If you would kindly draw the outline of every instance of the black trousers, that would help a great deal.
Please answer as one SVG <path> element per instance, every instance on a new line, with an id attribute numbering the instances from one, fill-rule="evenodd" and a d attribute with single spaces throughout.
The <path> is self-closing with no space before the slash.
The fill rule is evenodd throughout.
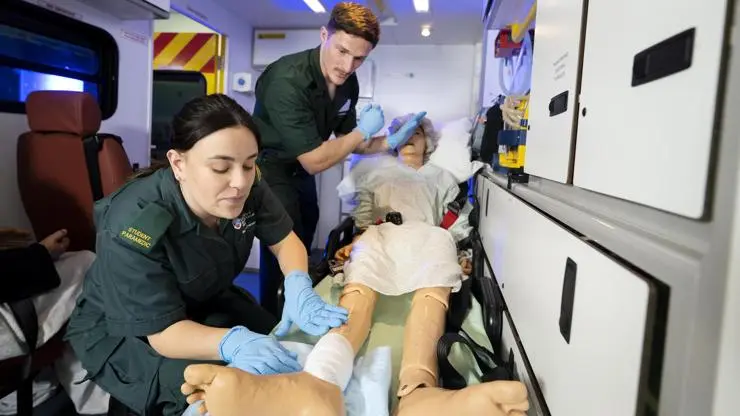
<path id="1" fill-rule="evenodd" d="M 273 169 L 263 169 L 264 177 L 273 192 L 283 205 L 294 224 L 293 230 L 301 240 L 306 248 L 308 255 L 310 253 L 319 218 L 319 210 L 315 178 L 307 173 L 288 175 L 283 171 L 273 172 Z M 278 304 L 278 291 L 284 280 L 278 261 L 266 245 L 262 244 L 260 252 L 260 302 L 265 309 L 280 319 L 282 314 Z"/>

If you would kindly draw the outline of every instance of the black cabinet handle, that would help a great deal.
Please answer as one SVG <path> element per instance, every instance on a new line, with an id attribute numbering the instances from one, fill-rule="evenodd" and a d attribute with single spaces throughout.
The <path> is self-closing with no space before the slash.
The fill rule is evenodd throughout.
<path id="1" fill-rule="evenodd" d="M 571 333 L 571 328 L 573 316 L 574 297 L 575 293 L 577 269 L 577 264 L 571 258 L 567 258 L 563 282 L 560 313 L 559 322 L 560 333 L 568 344 L 570 343 Z"/>

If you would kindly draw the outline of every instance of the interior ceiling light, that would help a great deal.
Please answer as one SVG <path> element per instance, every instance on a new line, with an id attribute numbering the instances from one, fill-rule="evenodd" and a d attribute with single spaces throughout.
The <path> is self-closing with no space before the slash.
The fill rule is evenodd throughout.
<path id="1" fill-rule="evenodd" d="M 315 13 L 324 13 L 327 11 L 326 10 L 319 0 L 303 0 L 306 5 Z"/>
<path id="2" fill-rule="evenodd" d="M 423 25 L 421 31 L 421 36 L 425 37 L 429 37 L 431 34 L 431 29 L 429 26 L 425 25 Z"/>
<path id="3" fill-rule="evenodd" d="M 413 0 L 414 7 L 417 13 L 425 13 L 429 11 L 429 0 Z"/>

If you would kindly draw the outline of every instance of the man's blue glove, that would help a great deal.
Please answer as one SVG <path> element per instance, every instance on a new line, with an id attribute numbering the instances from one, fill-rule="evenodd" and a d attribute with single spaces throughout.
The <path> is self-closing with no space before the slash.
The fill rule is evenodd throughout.
<path id="1" fill-rule="evenodd" d="M 219 345 L 219 352 L 221 360 L 233 367 L 255 374 L 276 374 L 302 371 L 302 367 L 297 360 L 297 354 L 289 351 L 281 345 L 274 337 L 255 333 L 242 326 L 237 326 L 230 329 L 222 339 Z"/>
<path id="2" fill-rule="evenodd" d="M 285 279 L 285 302 L 281 321 L 275 333 L 276 336 L 283 336 L 287 334 L 292 323 L 295 322 L 299 328 L 308 334 L 318 336 L 325 334 L 332 328 L 339 327 L 347 321 L 348 313 L 346 309 L 325 303 L 315 292 L 312 287 L 312 281 L 307 273 L 302 271 L 295 271 L 288 274 Z"/>
<path id="3" fill-rule="evenodd" d="M 360 111 L 359 120 L 357 124 L 357 130 L 363 134 L 365 142 L 370 139 L 370 138 L 381 130 L 385 124 L 383 111 L 378 104 L 368 104 Z"/>
<path id="4" fill-rule="evenodd" d="M 395 150 L 406 143 L 411 138 L 422 119 L 427 115 L 426 110 L 416 114 L 395 132 L 386 138 L 388 145 L 391 149 Z"/>

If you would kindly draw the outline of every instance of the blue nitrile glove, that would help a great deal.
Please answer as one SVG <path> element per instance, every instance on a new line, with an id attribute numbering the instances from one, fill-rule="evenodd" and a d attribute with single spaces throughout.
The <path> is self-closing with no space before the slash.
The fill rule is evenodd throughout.
<path id="1" fill-rule="evenodd" d="M 370 138 L 381 130 L 385 124 L 383 111 L 378 104 L 368 104 L 360 111 L 359 120 L 357 124 L 357 130 L 363 134 L 365 141 L 369 140 Z"/>
<path id="2" fill-rule="evenodd" d="M 237 326 L 230 329 L 222 339 L 219 345 L 219 352 L 221 360 L 233 367 L 255 374 L 277 374 L 302 371 L 302 367 L 297 360 L 297 355 L 283 347 L 274 337 L 253 332 L 242 326 Z"/>
<path id="3" fill-rule="evenodd" d="M 328 304 L 312 289 L 312 280 L 306 272 L 300 271 L 295 271 L 288 274 L 285 279 L 285 302 L 283 310 L 283 317 L 275 333 L 276 336 L 283 336 L 287 334 L 291 325 L 294 321 L 300 329 L 310 335 L 319 336 L 324 334 L 332 328 L 338 327 L 346 322 L 348 315 L 347 310 L 341 307 Z"/>
<path id="4" fill-rule="evenodd" d="M 422 119 L 427 115 L 426 110 L 416 114 L 395 132 L 386 138 L 388 145 L 391 149 L 395 150 L 406 143 L 411 138 Z"/>

